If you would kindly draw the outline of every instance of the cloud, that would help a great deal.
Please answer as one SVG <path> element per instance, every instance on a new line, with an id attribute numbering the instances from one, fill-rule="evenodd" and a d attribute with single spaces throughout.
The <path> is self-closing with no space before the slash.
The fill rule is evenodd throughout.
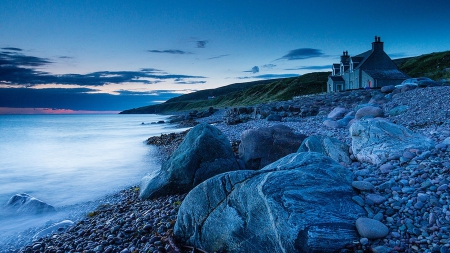
<path id="1" fill-rule="evenodd" d="M 178 84 L 203 84 L 207 82 L 205 81 L 189 81 L 179 80 L 175 80 L 175 83 Z"/>
<path id="2" fill-rule="evenodd" d="M 29 56 L 14 52 L 0 52 L 0 84 L 17 85 L 24 85 L 31 86 L 39 84 L 60 84 L 88 86 L 99 86 L 111 83 L 117 84 L 131 82 L 149 84 L 155 83 L 155 80 L 152 81 L 148 79 L 162 80 L 182 78 L 188 79 L 193 78 L 207 78 L 203 76 L 198 76 L 175 74 L 166 73 L 154 68 L 146 68 L 136 71 L 101 71 L 84 74 L 69 74 L 55 75 L 35 69 L 53 63 L 45 58 Z"/>
<path id="3" fill-rule="evenodd" d="M 259 72 L 259 67 L 258 66 L 254 66 L 254 67 L 251 68 L 253 69 L 246 71 L 243 72 L 249 72 L 254 74 Z"/>
<path id="4" fill-rule="evenodd" d="M 205 48 L 206 44 L 210 41 L 206 40 L 199 40 L 197 41 L 196 42 L 197 48 Z"/>
<path id="5" fill-rule="evenodd" d="M 222 55 L 216 56 L 208 58 L 207 59 L 207 60 L 216 59 L 228 56 L 231 54 L 224 54 Z"/>
<path id="6" fill-rule="evenodd" d="M 278 65 L 272 64 L 264 64 L 266 65 L 262 65 L 262 68 L 272 69 L 273 68 L 277 66 Z"/>
<path id="7" fill-rule="evenodd" d="M 284 70 L 316 70 L 331 69 L 331 64 L 327 64 L 329 65 L 318 65 L 308 66 L 304 66 L 296 68 L 292 68 L 286 69 Z"/>
<path id="8" fill-rule="evenodd" d="M 57 58 L 64 59 L 72 59 L 75 57 L 65 56 L 61 56 Z"/>
<path id="9" fill-rule="evenodd" d="M 22 49 L 14 47 L 5 47 L 1 49 L 4 49 L 2 50 L 16 51 L 24 51 Z"/>
<path id="10" fill-rule="evenodd" d="M 171 49 L 173 50 L 147 50 L 147 52 L 154 53 L 158 53 L 175 54 L 192 54 L 192 53 L 180 50 L 175 50 Z"/>
<path id="11" fill-rule="evenodd" d="M 289 51 L 289 53 L 285 55 L 278 59 L 277 60 L 283 59 L 288 60 L 300 60 L 324 56 L 324 54 L 319 49 L 307 48 L 298 48 L 300 49 L 296 49 Z"/>
<path id="12" fill-rule="evenodd" d="M 265 75 L 250 76 L 240 77 L 236 77 L 239 79 L 249 79 L 253 78 L 260 79 L 274 79 L 283 78 L 296 77 L 300 75 L 298 74 L 263 74 Z"/>

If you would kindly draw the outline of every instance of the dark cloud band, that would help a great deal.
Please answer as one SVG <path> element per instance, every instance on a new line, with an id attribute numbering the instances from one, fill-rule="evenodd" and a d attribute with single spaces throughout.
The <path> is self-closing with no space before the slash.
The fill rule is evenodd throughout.
<path id="1" fill-rule="evenodd" d="M 278 59 L 277 60 L 283 59 L 288 60 L 300 60 L 318 57 L 322 57 L 325 55 L 319 49 L 307 48 L 298 48 L 300 49 L 295 49 L 290 51 L 285 55 Z"/>

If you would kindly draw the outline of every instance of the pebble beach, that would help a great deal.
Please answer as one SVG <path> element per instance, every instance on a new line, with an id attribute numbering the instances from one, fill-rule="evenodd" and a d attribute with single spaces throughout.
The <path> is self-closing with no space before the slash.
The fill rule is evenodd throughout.
<path id="1" fill-rule="evenodd" d="M 400 155 L 393 155 L 381 165 L 374 165 L 354 160 L 351 164 L 345 165 L 354 175 L 353 184 L 356 193 L 352 200 L 366 210 L 368 218 L 378 220 L 390 229 L 386 237 L 373 240 L 362 237 L 340 252 L 450 252 L 450 145 L 442 143 L 450 137 L 450 87 L 445 87 L 431 87 L 394 94 L 391 99 L 379 104 L 385 114 L 386 119 L 431 139 L 437 144 L 432 150 L 424 152 L 412 149 Z M 186 195 L 175 195 L 149 200 L 138 199 L 139 191 L 138 185 L 117 193 L 110 203 L 98 206 L 66 230 L 34 241 L 11 242 L 10 248 L 0 250 L 0 252 L 126 252 L 203 252 L 202 250 L 181 244 L 173 237 L 173 229 L 179 207 Z M 352 109 L 355 103 L 362 102 L 338 98 L 346 94 L 320 94 L 315 96 L 299 97 L 288 103 L 305 103 L 304 99 L 313 100 L 326 100 L 330 102 L 321 107 L 318 115 L 306 117 L 292 117 L 288 120 L 276 121 L 268 121 L 264 119 L 252 119 L 242 123 L 231 125 L 225 124 L 226 110 L 222 109 L 207 117 L 196 119 L 197 123 L 211 123 L 226 135 L 235 148 L 239 143 L 241 133 L 246 130 L 283 124 L 291 128 L 296 132 L 307 135 L 322 135 L 337 138 L 350 146 L 352 141 L 348 128 L 329 128 L 323 124 L 325 116 L 336 106 Z M 161 161 L 165 160 L 180 144 L 186 132 L 158 136 L 147 140 L 149 144 L 158 146 Z M 400 105 L 407 107 L 405 112 L 395 116 L 389 114 L 390 110 Z"/>

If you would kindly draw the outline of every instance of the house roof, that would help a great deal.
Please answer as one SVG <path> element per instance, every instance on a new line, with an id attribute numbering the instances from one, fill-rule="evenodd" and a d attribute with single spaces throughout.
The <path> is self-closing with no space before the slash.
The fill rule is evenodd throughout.
<path id="1" fill-rule="evenodd" d="M 337 82 L 335 81 L 340 81 L 344 82 L 344 80 L 342 76 L 328 76 L 330 77 L 332 81 Z"/>
<path id="2" fill-rule="evenodd" d="M 370 76 L 375 79 L 406 79 L 410 77 L 398 69 L 373 69 L 371 70 L 362 70 L 365 72 Z"/>

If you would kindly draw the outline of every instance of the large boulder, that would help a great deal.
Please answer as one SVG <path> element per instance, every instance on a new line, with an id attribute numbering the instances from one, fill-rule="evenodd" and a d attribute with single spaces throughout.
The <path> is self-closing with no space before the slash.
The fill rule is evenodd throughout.
<path id="1" fill-rule="evenodd" d="M 35 214 L 44 214 L 49 213 L 56 212 L 56 210 L 53 206 L 46 203 L 40 200 L 25 193 L 17 194 L 10 198 L 6 205 L 6 209 L 17 213 L 34 215 Z"/>
<path id="2" fill-rule="evenodd" d="M 433 148 L 435 144 L 432 140 L 414 132 L 402 126 L 394 124 L 384 119 L 374 118 L 376 119 L 370 119 L 358 121 L 351 125 L 350 130 L 352 141 L 352 149 L 353 153 L 358 160 L 362 162 L 368 162 L 374 164 L 380 164 L 387 160 L 388 157 L 394 154 L 403 154 L 404 151 L 408 149 L 418 149 L 424 151 Z"/>
<path id="3" fill-rule="evenodd" d="M 208 124 L 199 124 L 188 133 L 183 141 L 166 162 L 163 163 L 160 171 L 152 175 L 147 175 L 142 179 L 140 189 L 140 198 L 151 198 L 171 194 L 186 193 L 197 185 L 209 178 L 221 173 L 239 169 L 239 167 L 229 141 L 225 135 L 217 128 Z"/>
<path id="4" fill-rule="evenodd" d="M 347 164 L 351 164 L 352 162 L 349 156 L 349 147 L 338 139 L 330 137 L 324 136 L 318 136 L 314 135 L 305 139 L 302 143 L 300 147 L 297 152 L 317 152 L 322 154 L 328 156 L 337 162 L 342 162 Z"/>
<path id="5" fill-rule="evenodd" d="M 294 133 L 292 129 L 283 125 L 274 125 L 276 126 L 254 129 L 250 129 L 241 133 L 241 142 L 239 146 L 239 156 L 244 162 L 247 169 L 257 170 L 289 154 L 296 152 L 302 142 L 306 137 L 306 135 Z"/>
<path id="6" fill-rule="evenodd" d="M 244 170 L 221 174 L 206 181 L 194 188 L 185 198 L 180 208 L 174 230 L 175 236 L 182 242 L 212 252 L 216 251 L 233 252 L 334 252 L 358 239 L 355 226 L 356 219 L 365 214 L 364 210 L 351 200 L 355 193 L 351 185 L 352 174 L 330 158 L 314 152 L 303 152 L 289 155 L 257 171 Z"/>

